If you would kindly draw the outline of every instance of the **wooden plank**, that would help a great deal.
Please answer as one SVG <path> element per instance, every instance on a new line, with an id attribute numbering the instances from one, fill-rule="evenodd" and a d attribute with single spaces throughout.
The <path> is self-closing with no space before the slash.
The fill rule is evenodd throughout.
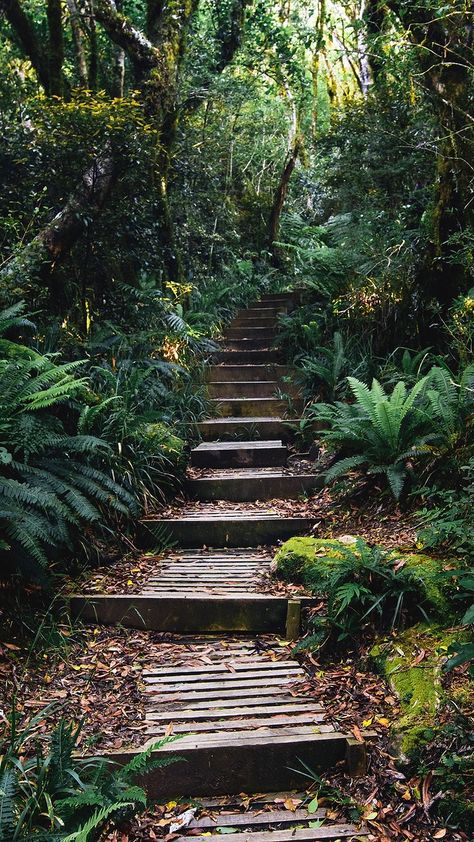
<path id="1" fill-rule="evenodd" d="M 350 824 L 340 824 L 338 825 L 317 828 L 297 829 L 293 828 L 286 830 L 268 832 L 236 833 L 233 834 L 233 842 L 317 842 L 317 840 L 336 840 L 344 838 L 349 838 L 358 835 L 355 826 Z M 208 842 L 209 837 L 197 835 L 192 837 L 193 842 Z M 189 842 L 189 837 L 180 837 L 174 842 Z"/>
<path id="2" fill-rule="evenodd" d="M 222 710 L 229 708 L 235 709 L 248 707 L 253 705 L 258 706 L 262 705 L 275 706 L 287 703 L 297 704 L 300 702 L 308 702 L 308 696 L 294 697 L 287 693 L 276 694 L 264 700 L 257 691 L 252 695 L 242 696 L 238 702 L 234 699 L 207 699 L 203 701 L 192 704 L 186 699 L 180 701 L 173 700 L 178 707 L 176 709 L 185 712 L 182 706 L 187 706 L 195 711 L 210 710 L 215 711 Z M 156 703 L 154 705 L 150 705 L 149 709 L 159 714 L 161 708 L 160 704 Z M 164 701 L 162 706 L 169 705 L 169 701 Z"/>
<path id="3" fill-rule="evenodd" d="M 247 671 L 249 668 L 249 662 L 242 664 L 237 661 L 230 658 L 228 664 L 215 664 L 192 667 L 160 667 L 142 672 L 144 676 L 154 676 L 179 675 L 185 672 L 186 677 L 200 673 L 234 673 L 234 671 Z M 265 659 L 261 656 L 257 656 L 251 666 L 252 670 L 268 670 L 297 669 L 304 673 L 302 669 L 295 660 L 277 660 L 273 661 Z"/>
<path id="4" fill-rule="evenodd" d="M 193 699 L 191 700 L 211 699 L 241 698 L 244 690 L 248 693 L 253 689 L 257 692 L 259 696 L 271 695 L 275 693 L 275 688 L 282 686 L 291 686 L 291 682 L 277 679 L 272 681 L 272 685 L 269 686 L 267 681 L 263 687 L 261 682 L 254 682 L 248 687 L 236 689 L 228 689 L 225 687 L 219 690 L 210 691 L 201 688 L 197 691 L 187 689 L 183 691 L 176 692 L 176 688 L 170 686 L 164 693 L 160 690 L 159 694 L 150 692 L 149 686 L 145 691 L 150 701 L 166 701 L 166 697 L 170 695 L 177 699 Z M 291 695 L 288 692 L 287 696 Z"/>
<path id="5" fill-rule="evenodd" d="M 145 720 L 161 722 L 168 721 L 196 721 L 204 719 L 215 720 L 233 717 L 246 716 L 256 717 L 265 715 L 272 712 L 287 713 L 306 711 L 312 711 L 315 709 L 311 703 L 304 703 L 283 704 L 279 705 L 277 710 L 269 705 L 263 706 L 254 705 L 252 706 L 233 707 L 232 709 L 217 710 L 195 710 L 163 711 L 155 712 L 151 711 L 146 713 Z"/>
<path id="6" fill-rule="evenodd" d="M 185 693 L 194 697 L 195 693 L 207 693 L 209 698 L 213 697 L 209 693 L 216 693 L 218 698 L 234 695 L 238 697 L 242 696 L 244 691 L 259 687 L 263 690 L 262 683 L 260 680 L 251 680 L 245 681 L 236 680 L 229 684 L 229 682 L 203 682 L 188 684 L 184 683 L 178 684 L 158 685 L 151 683 L 146 683 L 145 692 L 150 695 Z M 297 690 L 298 677 L 291 676 L 287 678 L 265 678 L 265 686 L 270 694 L 274 692 L 274 688 L 282 685 L 290 687 L 294 685 Z M 197 685 L 198 690 L 195 690 Z"/>
<path id="7" fill-rule="evenodd" d="M 329 725 L 286 725 L 271 727 L 272 726 L 232 730 L 221 729 L 220 723 L 213 723 L 214 729 L 197 733 L 193 727 L 189 727 L 181 733 L 179 741 L 176 745 L 178 751 L 186 746 L 207 745 L 219 745 L 225 740 L 226 745 L 241 743 L 242 735 L 247 735 L 251 732 L 255 737 L 262 738 L 276 736 L 280 737 L 285 736 L 294 738 L 295 745 L 302 737 L 334 733 L 334 728 Z M 166 734 L 166 729 L 163 727 L 155 729 L 147 729 L 146 733 L 153 735 L 156 740 L 160 739 Z M 173 722 L 173 734 L 176 730 Z"/>
<path id="8" fill-rule="evenodd" d="M 279 726 L 284 727 L 292 722 L 296 725 L 316 725 L 323 728 L 324 722 L 324 714 L 292 714 L 292 716 L 276 714 L 270 717 L 264 717 L 257 719 L 242 719 L 228 720 L 220 722 L 218 727 L 220 731 L 232 731 L 247 730 L 251 728 L 260 729 L 275 727 Z M 205 732 L 209 732 L 214 733 L 216 728 L 216 722 L 197 722 L 192 725 L 192 733 Z M 186 734 L 190 732 L 190 725 L 176 723 L 173 729 L 173 733 L 179 733 Z M 156 734 L 159 729 L 158 725 L 150 725 L 146 732 Z M 166 730 L 164 725 L 161 730 Z"/>
<path id="9" fill-rule="evenodd" d="M 304 679 L 305 675 L 296 668 L 289 670 L 280 674 L 276 671 L 269 671 L 268 675 L 264 674 L 259 671 L 250 670 L 244 677 L 238 673 L 221 672 L 217 674 L 217 678 L 222 678 L 223 681 L 232 683 L 235 688 L 240 684 L 234 684 L 234 681 L 254 679 L 258 679 L 264 684 L 268 678 L 280 677 L 284 679 L 288 678 L 295 682 L 295 683 Z M 181 689 L 205 680 L 205 674 L 192 674 L 188 677 L 184 675 L 174 684 L 168 679 L 157 677 L 147 677 L 142 674 L 142 677 L 145 682 L 156 687 L 159 693 L 161 683 L 167 686 L 174 686 L 177 690 L 179 685 Z M 210 674 L 209 678 L 213 678 Z M 200 684 L 200 687 L 204 686 Z"/>
<path id="10" fill-rule="evenodd" d="M 194 828 L 212 829 L 218 827 L 258 826 L 259 825 L 297 823 L 322 818 L 326 815 L 326 809 L 320 809 L 310 814 L 305 808 L 298 808 L 294 811 L 288 810 L 280 810 L 276 809 L 264 812 L 252 810 L 241 813 L 230 815 L 204 816 L 197 819 L 193 819 L 187 827 Z"/>

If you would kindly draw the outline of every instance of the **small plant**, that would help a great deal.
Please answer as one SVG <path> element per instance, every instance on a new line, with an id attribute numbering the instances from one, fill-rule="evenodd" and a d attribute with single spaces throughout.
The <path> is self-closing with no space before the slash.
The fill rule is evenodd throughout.
<path id="1" fill-rule="evenodd" d="M 134 782 L 136 777 L 154 769 L 178 761 L 177 757 L 155 758 L 152 754 L 173 738 L 168 738 L 150 746 L 123 767 L 116 767 L 106 759 L 97 757 L 83 758 L 75 756 L 82 724 L 75 725 L 61 718 L 52 730 L 46 742 L 39 740 L 42 724 L 54 710 L 54 706 L 47 706 L 20 729 L 17 712 L 14 708 L 5 726 L 6 733 L 0 742 L 0 841 L 12 842 L 33 838 L 47 842 L 91 842 L 98 839 L 103 830 L 132 817 L 147 807 L 146 791 Z"/>
<path id="2" fill-rule="evenodd" d="M 409 392 L 404 382 L 397 383 L 390 396 L 374 378 L 371 388 L 356 378 L 349 376 L 348 381 L 355 400 L 353 404 L 338 402 L 334 405 L 326 404 L 312 404 L 311 416 L 327 426 L 319 434 L 329 450 L 337 455 L 335 463 L 326 473 L 326 479 L 329 483 L 355 469 L 365 469 L 367 475 L 384 475 L 396 500 L 400 499 L 414 461 L 421 457 L 429 455 L 431 451 L 430 445 L 434 440 L 433 425 L 421 400 L 429 384 L 428 376 L 420 380 Z"/>

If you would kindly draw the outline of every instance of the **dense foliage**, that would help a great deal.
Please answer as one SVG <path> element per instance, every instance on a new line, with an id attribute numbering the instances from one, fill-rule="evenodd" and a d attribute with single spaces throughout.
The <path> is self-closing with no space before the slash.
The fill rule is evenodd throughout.
<path id="1" fill-rule="evenodd" d="M 378 497 L 385 506 L 416 513 L 419 546 L 448 562 L 456 594 L 450 594 L 449 621 L 458 624 L 446 669 L 473 661 L 474 269 L 474 160 L 472 8 L 462 0 L 269 1 L 265 0 L 127 0 L 0 0 L 0 468 L 0 561 L 3 573 L 42 578 L 132 531 L 134 520 L 179 487 L 195 422 L 208 412 L 201 368 L 230 316 L 264 291 L 300 288 L 300 306 L 280 319 L 279 349 L 296 368 L 307 405 L 299 428 L 333 492 L 352 502 Z M 320 639 L 355 640 L 360 624 L 383 630 L 414 621 L 413 605 L 432 610 L 424 574 L 399 568 L 382 550 L 362 544 L 342 551 L 335 566 L 320 557 L 307 581 L 329 604 Z M 21 815 L 25 786 L 38 787 L 29 766 L 9 802 Z M 6 748 L 7 777 L 17 786 L 18 746 Z M 41 790 L 38 811 L 53 810 L 49 790 Z M 63 725 L 52 740 L 73 741 L 74 734 Z M 50 762 L 42 749 L 36 766 L 41 770 Z"/>

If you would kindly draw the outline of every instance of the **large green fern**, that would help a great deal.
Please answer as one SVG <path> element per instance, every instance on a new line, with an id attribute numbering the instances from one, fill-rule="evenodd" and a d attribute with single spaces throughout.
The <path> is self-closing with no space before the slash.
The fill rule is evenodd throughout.
<path id="1" fill-rule="evenodd" d="M 135 498 L 127 489 L 113 479 L 108 469 L 111 446 L 97 436 L 78 432 L 78 419 L 87 394 L 87 379 L 76 374 L 81 362 L 57 364 L 53 358 L 37 354 L 25 355 L 22 347 L 10 341 L 7 356 L 0 351 L 0 528 L 3 540 L 0 550 L 3 569 L 37 573 L 64 547 L 73 547 L 75 537 L 88 526 L 97 528 L 113 511 L 124 516 L 136 509 Z M 17 327 L 13 308 L 0 315 L 0 327 Z"/>
<path id="2" fill-rule="evenodd" d="M 368 474 L 382 474 L 386 479 L 394 497 L 398 500 L 402 495 L 409 472 L 409 464 L 431 453 L 433 443 L 436 439 L 433 420 L 427 410 L 426 393 L 431 377 L 425 376 L 408 391 L 404 382 L 397 383 L 391 394 L 387 393 L 378 381 L 374 379 L 371 387 L 353 377 L 347 378 L 355 403 L 349 404 L 338 402 L 334 405 L 313 405 L 312 410 L 313 417 L 327 426 L 321 432 L 321 437 L 329 449 L 336 454 L 336 461 L 326 473 L 326 478 L 329 483 L 355 469 L 365 469 Z"/>

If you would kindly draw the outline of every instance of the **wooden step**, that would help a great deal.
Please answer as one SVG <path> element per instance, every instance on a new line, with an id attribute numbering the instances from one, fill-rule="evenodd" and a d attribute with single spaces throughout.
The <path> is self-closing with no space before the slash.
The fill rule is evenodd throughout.
<path id="1" fill-rule="evenodd" d="M 209 401 L 211 408 L 213 407 L 218 415 L 235 418 L 262 417 L 278 417 L 282 418 L 291 414 L 299 413 L 303 410 L 304 402 L 299 398 L 292 399 L 290 403 L 286 400 L 275 398 L 262 397 L 256 398 L 243 398 L 225 399 L 214 398 Z"/>
<path id="2" fill-rule="evenodd" d="M 284 377 L 289 377 L 291 372 L 290 368 L 280 365 L 244 365 L 221 364 L 208 366 L 206 372 L 208 382 L 238 382 L 243 381 L 247 382 L 254 381 L 281 381 Z"/>
<path id="3" fill-rule="evenodd" d="M 271 328 L 276 329 L 278 324 L 277 317 L 276 315 L 264 316 L 254 316 L 242 315 L 234 318 L 230 323 L 229 327 L 232 328 L 244 327 L 246 328 L 250 327 Z"/>
<path id="4" fill-rule="evenodd" d="M 320 474 L 307 474 L 291 475 L 276 469 L 273 472 L 262 468 L 259 472 L 252 469 L 220 471 L 207 477 L 194 478 L 186 480 L 186 489 L 191 498 L 203 501 L 216 501 L 220 499 L 230 501 L 247 502 L 257 500 L 288 499 L 296 499 L 304 494 L 308 494 L 324 486 L 324 480 Z"/>
<path id="5" fill-rule="evenodd" d="M 277 437 L 285 441 L 293 440 L 301 419 L 283 419 L 279 417 L 255 417 L 222 417 L 210 418 L 205 421 L 198 422 L 194 425 L 200 437 L 205 440 L 219 440 L 223 441 L 227 439 L 252 440 L 275 438 Z"/>
<path id="6" fill-rule="evenodd" d="M 273 332 L 271 337 L 255 337 L 237 338 L 225 337 L 223 345 L 224 349 L 238 351 L 250 351 L 271 350 L 275 336 Z"/>
<path id="7" fill-rule="evenodd" d="M 258 339 L 274 340 L 276 332 L 274 327 L 267 327 L 255 326 L 246 324 L 242 326 L 232 326 L 226 329 L 225 334 L 225 342 L 228 343 L 228 340 L 251 339 L 253 340 Z"/>
<path id="8" fill-rule="evenodd" d="M 229 398 L 234 399 L 242 397 L 247 398 L 273 398 L 279 395 L 286 394 L 290 395 L 296 398 L 298 395 L 298 389 L 291 383 L 286 383 L 276 380 L 251 381 L 237 381 L 233 382 L 225 381 L 214 381 L 209 384 L 208 389 L 210 396 L 214 398 Z"/>
<path id="9" fill-rule="evenodd" d="M 209 835 L 216 837 L 226 833 L 231 833 L 238 838 L 238 842 L 274 842 L 273 837 L 276 832 L 281 834 L 280 842 L 292 842 L 294 830 L 312 831 L 315 835 L 305 839 L 305 842 L 312 842 L 319 839 L 334 840 L 350 839 L 357 835 L 358 841 L 363 839 L 358 828 L 344 821 L 342 809 L 338 817 L 337 811 L 328 811 L 323 807 L 309 812 L 308 807 L 312 800 L 314 792 L 287 791 L 258 795 L 240 795 L 199 799 L 200 805 L 195 818 L 192 819 L 176 842 L 187 842 L 201 830 L 200 842 L 209 839 Z"/>
<path id="10" fill-rule="evenodd" d="M 209 592 L 210 586 L 204 582 L 199 585 L 200 590 L 184 593 L 172 589 L 170 583 L 162 582 L 169 585 L 166 591 L 160 586 L 154 592 L 150 584 L 148 593 L 132 595 L 110 594 L 73 594 L 68 599 L 71 616 L 83 622 L 181 634 L 214 633 L 230 632 L 235 633 L 277 633 L 284 636 L 287 622 L 288 598 L 245 592 L 237 588 L 227 595 Z"/>
<path id="11" fill-rule="evenodd" d="M 283 356 L 281 351 L 276 349 L 268 350 L 265 349 L 259 350 L 239 349 L 239 350 L 226 349 L 215 352 L 212 358 L 215 363 L 223 363 L 233 365 L 254 365 L 259 364 L 270 365 L 281 364 Z"/>
<path id="12" fill-rule="evenodd" d="M 148 744 L 161 739 L 167 734 L 174 733 L 180 737 L 174 744 L 164 746 L 155 753 L 157 757 L 179 756 L 185 762 L 151 772 L 146 778 L 150 795 L 170 796 L 190 793 L 212 795 L 290 788 L 301 784 L 302 776 L 294 770 L 307 763 L 317 774 L 346 762 L 351 773 L 358 767 L 360 773 L 365 767 L 365 743 L 354 740 L 352 736 L 337 731 L 325 721 L 324 710 L 307 691 L 307 673 L 277 643 L 268 651 L 256 651 L 254 641 L 241 641 L 241 654 L 233 654 L 223 647 L 220 658 L 216 653 L 211 663 L 196 664 L 196 654 L 183 645 L 177 661 L 151 668 L 142 674 L 146 697 L 146 716 Z M 125 762 L 130 753 L 113 754 L 117 762 Z M 260 693 L 268 688 L 268 681 L 273 681 L 274 694 Z M 241 826 L 237 819 L 229 826 Z M 299 832 L 293 825 L 291 833 Z"/>
<path id="13" fill-rule="evenodd" d="M 233 514 L 227 511 L 207 513 L 205 510 L 187 514 L 185 509 L 182 517 L 174 519 L 157 519 L 143 518 L 138 524 L 136 540 L 141 548 L 153 549 L 156 542 L 152 529 L 164 531 L 171 541 L 183 547 L 233 547 L 270 545 L 298 534 L 304 534 L 311 528 L 312 520 L 300 517 L 282 517 L 278 514 L 239 509 Z"/>
<path id="14" fill-rule="evenodd" d="M 215 442 L 203 443 L 191 450 L 191 465 L 195 467 L 226 468 L 286 466 L 288 451 L 279 439 L 267 441 L 232 442 L 224 443 Z"/>
<path id="15" fill-rule="evenodd" d="M 276 830 L 272 827 L 265 831 L 249 833 L 247 830 L 241 833 L 233 833 L 233 842 L 318 842 L 323 839 L 327 842 L 340 842 L 344 839 L 355 839 L 359 842 L 369 839 L 366 835 L 361 836 L 355 825 L 346 823 L 333 823 L 327 826 L 314 827 L 316 816 L 312 819 L 313 827 L 301 828 L 290 827 L 284 830 Z M 193 834 L 192 837 L 185 836 L 176 838 L 174 842 L 183 842 L 192 838 L 193 842 L 208 842 L 210 836 Z M 223 831 L 216 833 L 216 837 L 221 835 Z"/>
<path id="16" fill-rule="evenodd" d="M 260 306 L 256 305 L 248 308 L 240 309 L 237 313 L 236 318 L 272 318 L 277 319 L 280 314 L 286 312 L 287 308 L 287 302 L 283 304 L 272 304 L 268 303 Z"/>

